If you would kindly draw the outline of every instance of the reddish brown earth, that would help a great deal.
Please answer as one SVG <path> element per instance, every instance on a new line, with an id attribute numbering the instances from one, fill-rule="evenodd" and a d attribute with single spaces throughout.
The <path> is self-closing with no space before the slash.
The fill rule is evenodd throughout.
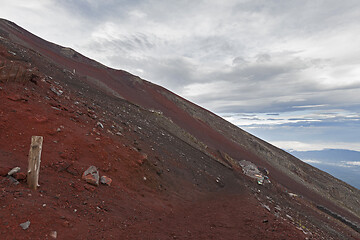
<path id="1" fill-rule="evenodd" d="M 307 168 L 320 176 L 319 170 L 305 166 L 290 157 L 289 162 L 298 166 L 297 172 L 301 173 L 292 178 L 291 172 L 264 158 L 258 144 L 251 149 L 247 143 L 256 144 L 254 138 L 239 134 L 235 137 L 228 135 L 226 129 L 214 128 L 213 124 L 219 123 L 224 125 L 218 117 L 196 106 L 160 87 L 140 79 L 128 73 L 107 68 L 73 51 L 42 40 L 9 22 L 0 20 L 0 234 L 0 239 L 54 239 L 51 235 L 55 230 L 58 239 L 360 239 L 360 235 L 350 227 L 318 210 L 316 205 L 322 205 L 354 222 L 359 222 L 359 205 L 352 204 L 359 194 L 356 190 L 327 176 L 319 180 L 314 176 L 302 175 L 302 169 Z M 31 139 L 33 135 L 44 136 L 44 141 L 39 183 L 38 191 L 28 189 L 24 176 L 27 168 L 27 157 Z M 253 180 L 243 175 L 236 161 L 246 159 L 268 169 L 271 184 L 259 185 Z M 111 185 L 92 186 L 82 179 L 82 174 L 91 164 L 98 168 L 101 176 L 106 175 L 112 179 Z M 342 196 L 322 195 L 323 187 L 316 182 L 325 179 Z M 22 167 L 18 185 L 13 184 L 6 175 L 9 170 L 17 166 Z M 23 230 L 19 225 L 30 220 L 29 229 Z M 283 155 L 277 149 L 269 147 L 272 154 Z M 292 197 L 287 193 L 297 193 L 299 197 Z M 341 194 L 347 194 L 345 201 Z"/>

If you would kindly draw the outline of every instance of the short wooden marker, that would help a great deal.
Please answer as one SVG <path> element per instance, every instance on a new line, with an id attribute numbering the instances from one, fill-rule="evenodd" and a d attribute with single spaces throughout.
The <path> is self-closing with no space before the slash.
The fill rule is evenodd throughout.
<path id="1" fill-rule="evenodd" d="M 40 166 L 41 158 L 42 145 L 43 141 L 43 137 L 41 136 L 32 136 L 31 140 L 31 144 L 29 154 L 29 162 L 27 174 L 27 182 L 30 189 L 36 190 L 39 185 L 38 184 Z"/>

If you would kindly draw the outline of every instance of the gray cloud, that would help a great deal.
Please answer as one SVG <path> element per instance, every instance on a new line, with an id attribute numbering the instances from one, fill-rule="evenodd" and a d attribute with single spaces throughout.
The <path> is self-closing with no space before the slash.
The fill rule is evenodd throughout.
<path id="1" fill-rule="evenodd" d="M 358 66 L 358 56 L 344 46 L 352 42 L 344 43 L 342 39 L 338 39 L 338 35 L 353 36 L 357 25 L 356 12 L 359 7 L 356 1 L 322 3 L 318 1 L 293 1 L 289 2 L 267 1 L 228 1 L 224 4 L 197 2 L 120 1 L 108 1 L 104 3 L 90 1 L 66 1 L 56 2 L 58 6 L 89 27 L 78 30 L 88 36 L 87 40 L 76 41 L 76 48 L 108 65 L 127 70 L 146 79 L 162 85 L 216 112 L 239 111 L 243 112 L 276 111 L 288 111 L 299 105 L 323 104 L 336 104 L 341 107 L 352 105 L 357 100 L 359 84 L 356 74 L 349 74 L 349 68 Z M 341 42 L 343 46 L 339 51 L 328 51 L 338 47 Z M 332 101 L 334 93 L 338 97 L 336 102 Z"/>
<path id="2" fill-rule="evenodd" d="M 122 0 L 109 0 L 105 1 L 89 0 L 79 0 L 75 1 L 69 0 L 55 1 L 57 0 L 51 0 L 52 4 L 57 8 L 61 8 L 65 10 L 68 14 L 74 18 L 81 18 L 84 22 L 99 23 L 106 21 L 110 21 L 117 18 L 120 19 L 127 16 L 127 11 L 137 7 L 142 1 L 137 0 L 128 1 Z"/>
<path id="3" fill-rule="evenodd" d="M 354 113 L 343 119 L 336 117 L 318 122 L 305 122 L 307 127 L 313 126 L 340 129 L 341 123 L 352 130 L 351 124 L 355 124 L 360 110 L 360 51 L 358 47 L 360 40 L 360 23 L 358 19 L 360 4 L 357 0 L 338 1 L 302 0 L 288 1 L 266 0 L 192 1 L 154 1 L 150 0 L 136 1 L 98 1 L 94 0 L 66 1 L 47 0 L 39 1 L 12 1 L 0 0 L 2 16 L 11 20 L 46 39 L 75 49 L 86 55 L 112 67 L 126 70 L 145 79 L 161 85 L 217 113 L 277 113 L 281 119 L 288 119 L 280 114 L 296 111 L 301 113 L 307 109 L 322 110 L 315 119 L 321 119 L 322 113 L 335 109 Z M 256 115 L 249 118 L 251 122 L 260 121 L 265 118 L 256 119 Z M 298 123 L 293 123 L 291 128 L 306 127 Z M 277 117 L 272 116 L 271 122 L 277 122 Z M 318 136 L 324 138 L 329 132 Z M 351 134 L 351 130 L 345 130 L 346 134 Z"/>

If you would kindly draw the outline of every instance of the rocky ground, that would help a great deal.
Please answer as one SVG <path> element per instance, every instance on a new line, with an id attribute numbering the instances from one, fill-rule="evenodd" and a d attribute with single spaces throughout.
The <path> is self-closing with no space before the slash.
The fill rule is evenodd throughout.
<path id="1" fill-rule="evenodd" d="M 104 72 L 105 67 L 88 60 L 72 51 L 60 51 L 61 47 L 45 45 L 35 37 L 22 32 L 24 44 L 15 43 L 4 29 L 0 34 L 0 239 L 360 239 L 359 234 L 349 226 L 318 209 L 317 204 L 333 206 L 315 194 L 313 200 L 303 194 L 307 188 L 294 182 L 285 174 L 243 147 L 229 148 L 232 143 L 207 123 L 187 112 L 163 94 L 159 94 L 161 89 L 120 71 Z M 27 185 L 26 176 L 31 136 L 40 136 L 44 137 L 38 190 L 30 190 Z M 244 174 L 238 161 L 244 159 L 256 164 L 260 170 L 267 169 L 269 180 L 260 185 L 257 180 Z M 108 182 L 100 183 L 83 173 L 91 166 L 95 166 L 100 178 L 106 175 Z M 342 208 L 343 214 L 354 222 L 358 219 Z M 13 167 L 20 167 L 20 172 L 8 174 Z M 227 147 L 214 148 L 222 142 Z M 119 82 L 111 82 L 116 74 Z M 37 48 L 27 48 L 34 43 Z M 100 84 L 96 78 L 105 79 Z"/>
<path id="2" fill-rule="evenodd" d="M 204 178 L 198 179 L 196 184 L 205 187 L 189 186 L 194 183 L 176 184 L 177 178 L 180 183 L 190 179 L 182 178 L 175 159 L 169 159 L 172 163 L 164 163 L 165 167 L 161 166 L 167 157 L 172 158 L 170 154 L 164 155 L 160 152 L 167 150 L 166 141 L 170 136 L 164 132 L 159 134 L 164 140 L 157 143 L 162 146 L 159 152 L 155 151 L 157 136 L 151 134 L 154 151 L 145 147 L 137 133 L 144 129 L 135 123 L 136 114 L 132 115 L 131 111 L 137 111 L 136 107 L 129 105 L 119 112 L 127 112 L 116 122 L 112 120 L 113 113 L 107 117 L 102 107 L 66 91 L 57 81 L 39 77 L 35 83 L 2 82 L 0 93 L 1 103 L 0 148 L 1 174 L 0 180 L 1 192 L 1 239 L 50 239 L 56 237 L 62 239 L 99 239 L 103 238 L 154 239 L 183 238 L 212 239 L 252 236 L 256 239 L 282 239 L 295 239 L 304 238 L 304 234 L 288 221 L 274 216 L 246 189 L 240 185 L 235 192 L 223 188 L 213 179 L 210 187 L 207 179 L 212 178 L 210 173 Z M 44 140 L 39 182 L 40 186 L 37 191 L 30 190 L 26 185 L 27 156 L 30 145 L 30 140 L 33 135 L 43 136 Z M 110 186 L 101 183 L 97 186 L 83 179 L 82 174 L 91 165 L 97 166 L 100 176 L 106 175 L 113 180 Z M 20 173 L 13 174 L 11 179 L 6 175 L 14 167 L 20 167 Z M 176 175 L 168 182 L 162 180 L 162 175 Z M 64 89 L 60 96 L 53 92 L 51 87 Z M 27 222 L 31 224 L 24 230 L 21 224 Z M 183 148 L 185 154 L 192 154 L 190 150 Z M 154 126 L 152 132 L 161 131 Z M 175 194 L 180 187 L 179 195 Z"/>

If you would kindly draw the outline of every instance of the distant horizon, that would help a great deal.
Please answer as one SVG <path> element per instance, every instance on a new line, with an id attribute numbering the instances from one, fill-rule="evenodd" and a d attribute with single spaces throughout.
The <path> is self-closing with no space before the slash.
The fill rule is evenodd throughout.
<path id="1" fill-rule="evenodd" d="M 288 152 L 298 158 L 302 161 L 330 174 L 339 179 L 355 187 L 360 190 L 360 151 L 347 150 L 341 149 L 325 149 L 327 150 L 305 151 L 294 151 Z"/>
<path id="2" fill-rule="evenodd" d="M 292 150 L 282 149 L 288 151 L 291 153 L 292 152 L 313 152 L 328 151 L 330 150 L 331 152 L 331 150 L 342 151 L 355 152 L 360 154 L 360 151 L 354 150 L 345 149 L 341 148 L 323 148 L 325 149 L 315 150 Z"/>

